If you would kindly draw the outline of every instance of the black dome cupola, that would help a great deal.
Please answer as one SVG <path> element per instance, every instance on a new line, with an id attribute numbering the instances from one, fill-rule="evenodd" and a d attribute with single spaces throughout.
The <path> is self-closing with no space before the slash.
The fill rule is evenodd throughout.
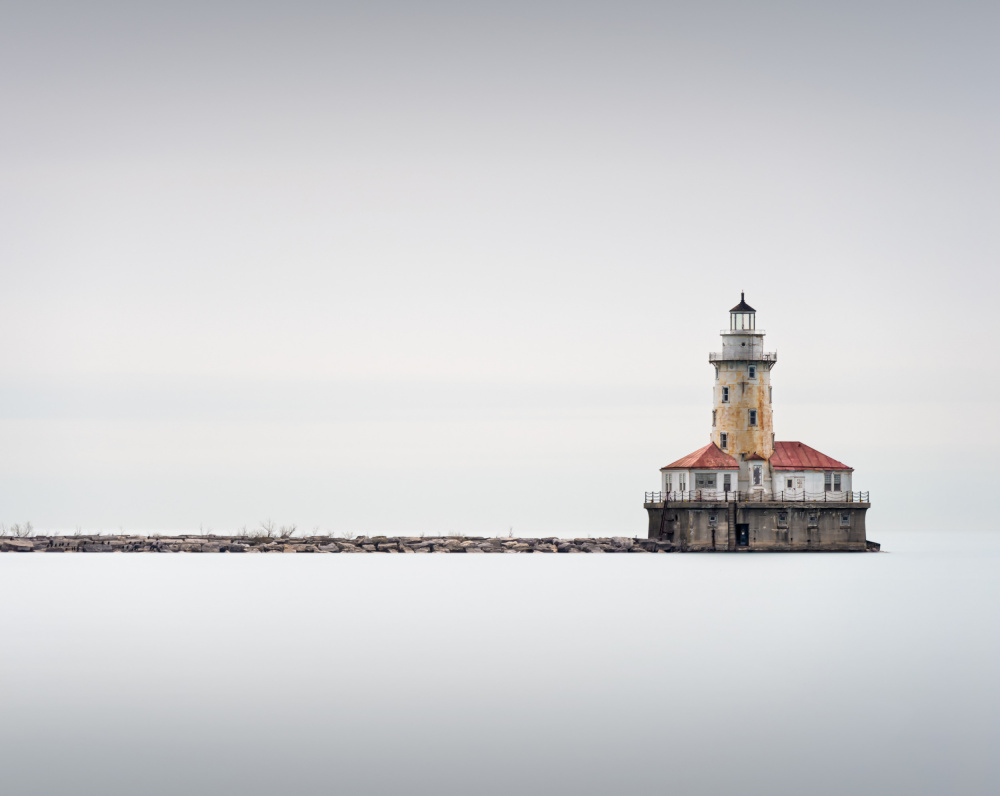
<path id="1" fill-rule="evenodd" d="M 730 329 L 734 331 L 755 329 L 755 309 L 746 303 L 744 293 L 741 292 L 741 302 L 730 310 L 731 320 Z"/>

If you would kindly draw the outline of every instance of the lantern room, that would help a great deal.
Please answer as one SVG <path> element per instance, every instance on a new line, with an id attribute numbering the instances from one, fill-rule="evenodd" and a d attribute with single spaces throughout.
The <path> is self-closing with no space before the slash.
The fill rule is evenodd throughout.
<path id="1" fill-rule="evenodd" d="M 731 322 L 730 331 L 755 330 L 755 309 L 745 302 L 744 293 L 741 292 L 741 302 L 730 310 Z"/>

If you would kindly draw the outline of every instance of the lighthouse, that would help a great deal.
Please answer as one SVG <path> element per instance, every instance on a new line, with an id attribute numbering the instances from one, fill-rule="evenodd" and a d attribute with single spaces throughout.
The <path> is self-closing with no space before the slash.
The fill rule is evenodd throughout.
<path id="1" fill-rule="evenodd" d="M 853 468 L 799 441 L 774 441 L 771 372 L 777 360 L 777 353 L 764 351 L 764 331 L 757 326 L 756 311 L 741 292 L 740 302 L 730 310 L 728 328 L 722 331 L 722 351 L 708 354 L 714 375 L 710 440 L 705 446 L 661 468 L 660 491 L 645 493 L 644 504 L 649 520 L 648 536 L 669 543 L 678 551 L 809 551 L 863 551 L 870 548 L 865 536 L 866 511 L 870 506 L 868 492 L 852 492 Z"/>
<path id="2" fill-rule="evenodd" d="M 729 328 L 722 331 L 722 352 L 709 354 L 709 363 L 714 366 L 714 380 L 711 440 L 721 450 L 739 463 L 738 486 L 739 491 L 767 490 L 771 488 L 768 463 L 774 451 L 771 372 L 776 362 L 776 353 L 764 351 L 764 331 L 757 327 L 756 310 L 745 301 L 745 294 L 741 292 L 741 300 L 729 312 Z"/>

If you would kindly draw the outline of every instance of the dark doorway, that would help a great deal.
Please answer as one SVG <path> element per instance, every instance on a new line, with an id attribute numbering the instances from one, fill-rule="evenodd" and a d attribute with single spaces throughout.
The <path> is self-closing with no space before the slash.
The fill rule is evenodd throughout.
<path id="1" fill-rule="evenodd" d="M 749 545 L 749 524 L 737 524 L 736 526 L 738 542 L 738 546 L 745 547 Z"/>

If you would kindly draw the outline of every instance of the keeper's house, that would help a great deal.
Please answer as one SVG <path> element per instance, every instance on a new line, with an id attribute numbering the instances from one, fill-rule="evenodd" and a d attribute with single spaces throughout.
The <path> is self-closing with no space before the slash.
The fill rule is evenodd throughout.
<path id="1" fill-rule="evenodd" d="M 746 303 L 741 293 L 741 302 L 730 311 L 730 328 L 722 332 L 722 352 L 708 355 L 715 374 L 711 440 L 706 446 L 662 468 L 660 491 L 646 494 L 645 505 L 649 518 L 649 537 L 670 540 L 682 551 L 802 551 L 866 551 L 865 514 L 870 505 L 867 492 L 853 492 L 853 468 L 800 442 L 774 441 L 770 376 L 777 354 L 763 351 L 764 332 L 756 328 L 756 311 Z"/>

